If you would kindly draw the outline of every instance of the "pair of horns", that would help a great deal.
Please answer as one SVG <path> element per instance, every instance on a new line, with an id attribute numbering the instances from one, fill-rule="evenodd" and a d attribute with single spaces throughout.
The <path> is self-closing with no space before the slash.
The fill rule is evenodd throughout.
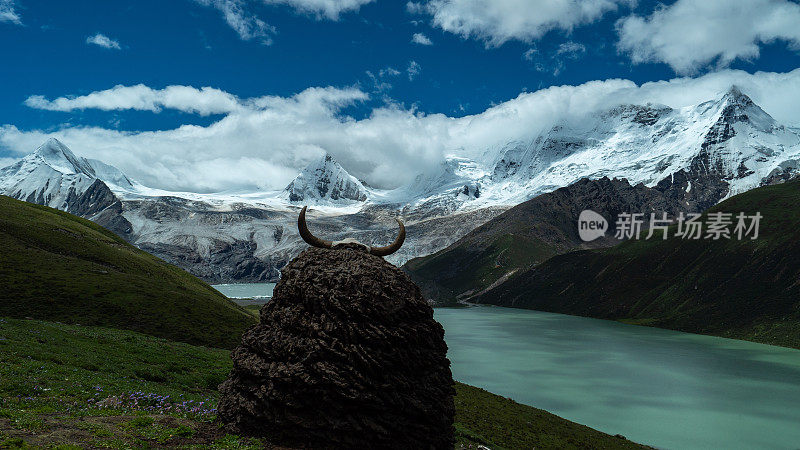
<path id="1" fill-rule="evenodd" d="M 298 227 L 300 235 L 305 242 L 312 246 L 320 248 L 325 248 L 329 249 L 333 247 L 333 242 L 321 239 L 313 235 L 309 230 L 306 223 L 305 215 L 307 206 L 303 206 L 298 218 Z M 368 247 L 370 253 L 377 256 L 387 256 L 399 250 L 405 239 L 406 234 L 404 225 L 401 220 L 396 218 L 399 225 L 399 234 L 393 243 L 384 247 Z"/>

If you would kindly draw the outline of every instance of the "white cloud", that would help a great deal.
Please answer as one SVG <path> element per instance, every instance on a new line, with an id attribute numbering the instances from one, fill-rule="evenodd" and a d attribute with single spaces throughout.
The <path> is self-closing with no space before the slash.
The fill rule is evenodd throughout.
<path id="1" fill-rule="evenodd" d="M 522 58 L 528 61 L 533 61 L 538 53 L 537 49 L 532 47 L 527 50 L 523 53 Z"/>
<path id="2" fill-rule="evenodd" d="M 372 91 L 376 93 L 383 93 L 392 89 L 393 85 L 388 82 L 383 80 L 384 76 L 382 69 L 376 76 L 373 72 L 369 70 L 365 72 L 369 78 L 372 85 Z"/>
<path id="3" fill-rule="evenodd" d="M 572 41 L 562 42 L 556 49 L 548 51 L 546 55 L 533 47 L 525 51 L 522 56 L 523 59 L 532 63 L 534 69 L 543 73 L 549 73 L 554 77 L 559 76 L 566 66 L 565 60 L 577 60 L 587 52 L 586 48 L 583 44 Z"/>
<path id="4" fill-rule="evenodd" d="M 121 49 L 119 42 L 108 37 L 100 33 L 95 34 L 95 35 L 87 37 L 86 43 L 95 45 L 109 49 Z"/>
<path id="5" fill-rule="evenodd" d="M 315 15 L 318 19 L 325 18 L 332 20 L 338 20 L 340 13 L 359 10 L 361 6 L 372 2 L 374 0 L 263 0 L 263 3 L 288 5 L 298 12 Z"/>
<path id="6" fill-rule="evenodd" d="M 407 3 L 406 8 L 409 13 L 414 14 L 420 14 L 425 12 L 425 6 L 420 2 L 411 2 L 411 1 Z"/>
<path id="7" fill-rule="evenodd" d="M 379 71 L 379 75 L 382 77 L 387 76 L 396 76 L 400 75 L 401 72 L 396 69 L 392 67 L 387 67 Z"/>
<path id="8" fill-rule="evenodd" d="M 386 102 L 390 104 L 391 99 L 385 94 L 393 88 L 392 83 L 388 79 L 399 76 L 402 72 L 390 66 L 382 69 L 380 69 L 376 74 L 369 70 L 364 73 L 369 77 L 372 87 L 372 92 L 375 93 L 382 94 Z"/>
<path id="9" fill-rule="evenodd" d="M 412 43 L 428 46 L 432 45 L 434 43 L 427 36 L 422 33 L 414 33 L 411 40 Z"/>
<path id="10" fill-rule="evenodd" d="M 519 40 L 525 42 L 530 42 L 539 38 L 549 31 L 556 29 L 570 31 L 577 26 L 593 22 L 599 19 L 607 12 L 616 10 L 620 4 L 630 4 L 634 0 L 552 0 L 533 2 L 529 0 L 430 0 L 426 4 L 409 2 L 406 9 L 411 13 L 426 12 L 432 15 L 434 25 L 446 31 L 468 38 L 474 38 L 485 41 L 487 46 L 499 46 L 509 40 Z"/>
<path id="11" fill-rule="evenodd" d="M 361 174 L 384 174 L 373 179 L 395 185 L 406 179 L 404 172 L 416 172 L 441 155 L 425 154 L 430 148 L 419 136 L 431 134 L 417 132 L 417 118 L 404 111 L 388 108 L 375 111 L 370 118 L 360 121 L 338 116 L 343 107 L 368 99 L 368 95 L 358 89 L 310 88 L 290 97 L 265 96 L 242 100 L 213 108 L 232 110 L 225 117 L 206 127 L 186 125 L 167 131 L 132 132 L 96 127 L 68 127 L 53 133 L 82 156 L 97 158 L 119 167 L 131 176 L 151 186 L 205 191 L 249 187 L 276 189 L 285 186 L 303 166 L 326 150 Z M 81 98 L 80 103 L 60 105 L 65 109 L 93 104 L 102 109 L 120 109 L 126 106 L 133 109 L 154 110 L 153 103 L 186 110 L 183 100 L 167 101 L 167 94 L 154 101 L 140 96 L 126 97 L 126 88 L 116 88 Z M 22 131 L 11 125 L 0 126 L 0 146 L 21 152 L 31 151 L 52 133 L 40 130 Z M 182 87 L 188 91 L 202 95 L 202 90 Z M 120 94 L 118 99 L 109 98 L 110 94 Z M 160 95 L 164 90 L 149 90 Z"/>
<path id="12" fill-rule="evenodd" d="M 415 61 L 411 60 L 413 61 L 410 61 L 406 71 L 409 81 L 413 81 L 420 73 L 422 69 L 420 64 Z"/>
<path id="13" fill-rule="evenodd" d="M 15 0 L 0 0 L 0 23 L 5 22 L 9 22 L 18 25 L 22 25 L 21 19 L 19 15 L 15 10 Z"/>
<path id="14" fill-rule="evenodd" d="M 341 13 L 351 11 L 357 11 L 360 7 L 374 0 L 193 0 L 201 5 L 215 8 L 221 12 L 227 24 L 239 35 L 242 40 L 255 40 L 264 45 L 272 45 L 273 37 L 277 33 L 277 29 L 260 18 L 253 10 L 254 4 L 261 3 L 275 5 L 287 5 L 299 13 L 315 15 L 317 19 L 326 18 L 332 20 L 338 20 Z"/>
<path id="15" fill-rule="evenodd" d="M 259 18 L 253 13 L 248 10 L 248 6 L 245 0 L 194 0 L 198 3 L 205 6 L 215 8 L 221 12 L 227 24 L 239 35 L 242 40 L 256 40 L 264 45 L 272 45 L 272 36 L 276 33 L 276 29 Z"/>
<path id="16" fill-rule="evenodd" d="M 107 90 L 97 91 L 87 95 L 75 97 L 61 97 L 51 100 L 39 95 L 34 95 L 27 98 L 24 103 L 32 108 L 55 111 L 67 111 L 88 109 L 113 110 L 126 110 L 131 109 L 158 112 L 163 108 L 180 110 L 184 112 L 205 115 L 237 112 L 247 106 L 234 95 L 217 89 L 205 87 L 199 89 L 187 86 L 169 86 L 163 89 L 153 89 L 141 84 L 132 86 L 125 86 L 119 85 Z"/>
<path id="17" fill-rule="evenodd" d="M 619 36 L 618 50 L 629 54 L 634 63 L 651 62 L 663 62 L 669 64 L 677 73 L 692 73 L 705 66 L 716 63 L 717 67 L 724 67 L 736 59 L 754 59 L 759 56 L 760 45 L 778 40 L 785 40 L 795 47 L 800 46 L 800 5 L 786 0 L 679 0 L 670 6 L 660 8 L 647 18 L 633 15 L 620 20 L 617 25 Z"/>
<path id="18" fill-rule="evenodd" d="M 0 126 L 0 146 L 20 155 L 30 152 L 51 136 L 59 138 L 80 155 L 99 159 L 116 166 L 146 185 L 168 189 L 210 191 L 244 188 L 281 189 L 312 159 L 328 151 L 356 176 L 379 187 L 394 187 L 438 166 L 444 155 L 455 154 L 467 157 L 477 157 L 488 148 L 516 139 L 528 139 L 562 119 L 579 118 L 586 113 L 625 103 L 661 103 L 677 108 L 710 100 L 735 83 L 777 120 L 789 126 L 800 126 L 800 68 L 788 73 L 776 73 L 723 70 L 695 78 L 680 78 L 637 85 L 630 80 L 616 79 L 589 82 L 576 86 L 557 86 L 521 95 L 474 115 L 453 118 L 442 114 L 425 114 L 393 104 L 373 109 L 368 117 L 359 120 L 342 113 L 346 106 L 368 99 L 367 94 L 357 89 L 311 88 L 289 97 L 267 96 L 245 99 L 220 91 L 222 98 L 236 99 L 207 109 L 219 111 L 229 110 L 224 117 L 207 126 L 185 125 L 171 130 L 138 132 L 96 127 L 76 127 L 67 125 L 58 130 L 22 130 L 11 124 Z M 188 110 L 180 100 L 166 101 L 166 94 L 160 94 L 160 108 L 171 107 Z M 128 107 L 151 110 L 151 103 L 129 100 Z M 123 101 L 104 103 L 97 100 L 94 104 L 109 109 L 119 109 Z M 202 89 L 181 87 L 202 97 Z"/>
<path id="19" fill-rule="evenodd" d="M 556 50 L 556 54 L 570 59 L 576 59 L 586 52 L 586 47 L 582 44 L 571 41 L 569 41 L 559 45 L 558 49 Z"/>

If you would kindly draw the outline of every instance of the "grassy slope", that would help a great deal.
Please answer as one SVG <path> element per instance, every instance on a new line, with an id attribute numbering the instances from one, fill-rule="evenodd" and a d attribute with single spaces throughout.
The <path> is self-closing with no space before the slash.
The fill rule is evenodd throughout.
<path id="1" fill-rule="evenodd" d="M 763 217 L 758 240 L 682 240 L 671 237 L 667 240 L 630 241 L 608 250 L 580 251 L 554 257 L 538 267 L 519 274 L 479 298 L 480 302 L 611 319 L 705 334 L 717 335 L 791 347 L 800 348 L 800 255 L 800 181 L 763 187 L 736 196 L 714 207 L 709 211 L 761 213 Z"/>
<path id="2" fill-rule="evenodd" d="M 460 443 L 469 445 L 470 443 L 483 444 L 494 450 L 507 449 L 605 449 L 649 448 L 630 441 L 621 436 L 611 436 L 583 425 L 572 422 L 543 410 L 520 404 L 512 400 L 466 384 L 457 383 L 455 400 L 456 410 L 456 433 Z"/>
<path id="3" fill-rule="evenodd" d="M 491 237 L 478 247 L 471 240 L 458 242 L 447 248 L 429 256 L 413 259 L 407 262 L 404 268 L 422 289 L 427 298 L 435 298 L 441 303 L 452 303 L 460 297 L 476 293 L 486 288 L 509 272 L 529 267 L 557 253 L 552 247 L 539 240 L 523 236 L 515 238 L 511 233 Z"/>
<path id="4" fill-rule="evenodd" d="M 237 344 L 242 331 L 254 322 L 253 317 L 205 283 L 180 269 L 133 247 L 111 232 L 90 221 L 53 209 L 0 196 L 0 312 L 2 316 L 25 317 L 81 324 L 114 326 L 194 344 L 229 348 Z"/>
<path id="5" fill-rule="evenodd" d="M 552 256 L 583 248 L 609 247 L 618 243 L 611 231 L 608 238 L 585 243 L 578 236 L 576 220 L 582 210 L 589 208 L 609 218 L 626 211 L 675 211 L 686 207 L 683 203 L 656 190 L 639 185 L 632 186 L 625 180 L 602 178 L 598 180 L 582 179 L 570 185 L 539 196 L 515 206 L 473 230 L 448 247 L 434 254 L 410 260 L 403 267 L 421 288 L 425 297 L 443 304 L 459 300 L 472 301 L 472 297 L 491 287 L 502 283 L 506 278 L 540 264 Z"/>
<path id="6" fill-rule="evenodd" d="M 80 444 L 101 447 L 203 446 L 226 448 L 259 448 L 263 443 L 222 433 L 213 421 L 217 397 L 216 386 L 227 376 L 231 363 L 228 351 L 192 346 L 122 330 L 0 318 L 0 447 L 26 443 L 41 446 Z M 456 432 L 459 445 L 484 444 L 493 449 L 514 448 L 642 448 L 630 441 L 608 435 L 529 406 L 459 383 L 456 387 Z M 135 404 L 130 399 L 132 395 L 140 400 Z"/>

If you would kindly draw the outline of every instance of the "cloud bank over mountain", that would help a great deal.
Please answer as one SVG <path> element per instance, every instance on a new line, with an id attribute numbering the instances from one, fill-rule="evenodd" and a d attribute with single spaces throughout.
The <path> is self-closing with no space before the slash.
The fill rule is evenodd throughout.
<path id="1" fill-rule="evenodd" d="M 357 119 L 347 114 L 347 107 L 368 100 L 370 95 L 358 88 L 310 88 L 290 97 L 268 96 L 242 98 L 219 89 L 177 86 L 155 89 L 142 85 L 120 86 L 82 96 L 50 99 L 31 95 L 25 102 L 31 108 L 62 111 L 93 109 L 112 111 L 130 109 L 158 113 L 166 108 L 199 115 L 220 114 L 224 116 L 207 126 L 185 125 L 165 131 L 124 131 L 107 128 L 63 125 L 56 130 L 20 129 L 10 123 L 0 127 L 0 144 L 22 156 L 39 146 L 47 137 L 57 137 L 82 156 L 103 160 L 148 185 L 166 189 L 205 192 L 244 189 L 282 189 L 311 161 L 328 151 L 352 174 L 374 186 L 390 188 L 405 184 L 418 174 L 437 169 L 446 154 L 475 157 L 490 147 L 537 134 L 559 120 L 574 118 L 622 103 L 658 103 L 677 108 L 701 102 L 736 84 L 779 122 L 800 127 L 800 68 L 787 73 L 778 73 L 725 70 L 693 78 L 687 77 L 638 85 L 625 79 L 592 81 L 575 86 L 558 86 L 523 94 L 474 115 L 456 117 L 443 114 L 426 114 L 394 104 L 374 108 L 367 117 Z"/>

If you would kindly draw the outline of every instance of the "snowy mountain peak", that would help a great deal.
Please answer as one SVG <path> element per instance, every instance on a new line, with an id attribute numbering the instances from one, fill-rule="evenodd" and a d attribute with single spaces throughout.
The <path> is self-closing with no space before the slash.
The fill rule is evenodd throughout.
<path id="1" fill-rule="evenodd" d="M 743 92 L 738 86 L 733 85 L 725 91 L 720 92 L 715 98 L 701 103 L 695 107 L 700 112 L 704 114 L 710 112 L 719 112 L 726 109 L 738 109 L 759 108 L 748 95 Z"/>
<path id="2" fill-rule="evenodd" d="M 46 142 L 36 149 L 32 156 L 39 161 L 49 166 L 55 170 L 63 174 L 77 174 L 81 173 L 91 177 L 95 177 L 95 172 L 86 159 L 76 157 L 72 151 L 65 145 L 55 138 L 49 138 Z"/>
<path id="3" fill-rule="evenodd" d="M 783 132 L 784 127 L 779 124 L 747 95 L 740 90 L 737 86 L 733 85 L 726 91 L 713 100 L 704 102 L 694 107 L 684 108 L 690 121 L 693 121 L 707 130 L 705 145 L 716 144 L 729 140 L 738 134 L 747 135 L 752 132 L 773 134 Z"/>
<path id="4" fill-rule="evenodd" d="M 348 173 L 330 154 L 326 154 L 310 164 L 285 188 L 283 196 L 292 202 L 303 202 L 317 204 L 337 204 L 367 201 L 367 190 L 358 179 Z"/>
<path id="5" fill-rule="evenodd" d="M 716 109 L 721 116 L 732 123 L 735 122 L 744 122 L 748 121 L 760 123 L 767 123 L 771 125 L 774 121 L 771 116 L 761 109 L 758 105 L 753 102 L 751 98 L 742 92 L 739 88 L 734 85 L 718 100 L 715 103 Z"/>
<path id="6" fill-rule="evenodd" d="M 760 185 L 800 176 L 800 134 L 776 121 L 737 86 L 732 86 L 709 101 L 676 109 L 656 104 L 634 105 L 623 104 L 573 122 L 563 121 L 529 140 L 511 140 L 496 153 L 499 157 L 489 161 L 493 171 L 490 179 L 482 180 L 481 195 L 478 201 L 463 204 L 477 206 L 491 201 L 510 203 L 521 202 L 539 193 L 550 191 L 583 178 L 622 177 L 630 179 L 633 184 L 641 182 L 652 187 L 665 179 L 673 180 L 677 172 L 689 181 L 671 183 L 677 195 L 689 196 L 690 186 L 695 205 L 709 206 L 726 197 Z M 699 198 L 701 192 L 706 192 L 706 198 Z"/>
<path id="7" fill-rule="evenodd" d="M 750 97 L 743 93 L 739 87 L 734 84 L 729 88 L 723 96 L 722 100 L 730 104 L 735 104 L 745 106 L 749 106 L 754 104 Z"/>
<path id="8" fill-rule="evenodd" d="M 13 164 L 4 168 L 0 168 L 0 194 L 68 211 L 74 211 L 82 195 L 88 191 L 96 195 L 101 191 L 105 190 L 102 195 L 108 200 L 113 196 L 110 190 L 131 191 L 135 189 L 134 183 L 118 169 L 96 160 L 78 157 L 65 145 L 52 137 L 30 154 Z M 88 205 L 79 205 L 82 209 Z"/>

